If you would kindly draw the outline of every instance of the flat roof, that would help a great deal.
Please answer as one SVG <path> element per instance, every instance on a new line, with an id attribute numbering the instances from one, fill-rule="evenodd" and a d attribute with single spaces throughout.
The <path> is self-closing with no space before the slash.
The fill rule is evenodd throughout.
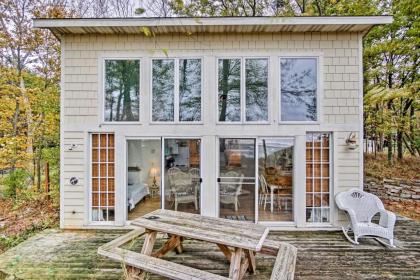
<path id="1" fill-rule="evenodd" d="M 140 34 L 144 32 L 143 27 L 147 27 L 155 34 L 184 33 L 244 33 L 265 32 L 269 33 L 278 32 L 368 32 L 375 25 L 392 23 L 393 19 L 392 16 L 339 16 L 317 17 L 302 16 L 298 17 L 205 17 L 189 18 L 183 17 L 161 18 L 80 18 L 52 19 L 39 18 L 33 20 L 33 28 L 45 28 L 50 30 L 57 36 L 65 34 Z"/>

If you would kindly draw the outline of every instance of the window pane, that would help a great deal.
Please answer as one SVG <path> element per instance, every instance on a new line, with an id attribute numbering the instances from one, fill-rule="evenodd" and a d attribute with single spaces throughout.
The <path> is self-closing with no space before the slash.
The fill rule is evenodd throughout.
<path id="1" fill-rule="evenodd" d="M 105 133 L 101 134 L 92 134 L 92 145 L 98 146 L 103 148 L 99 150 L 92 147 L 92 157 L 95 156 L 95 159 L 92 158 L 91 166 L 92 172 L 91 176 L 92 192 L 92 199 L 91 203 L 92 209 L 92 221 L 113 221 L 114 217 L 113 211 L 115 195 L 115 184 L 114 180 L 115 168 L 114 158 L 110 159 L 105 156 L 110 153 L 109 152 L 114 149 L 114 135 L 109 133 Z M 98 150 L 100 155 L 98 158 Z"/>
<path id="2" fill-rule="evenodd" d="M 174 60 L 170 59 L 162 59 L 160 60 L 153 60 L 152 67 L 152 121 L 174 121 Z"/>
<path id="3" fill-rule="evenodd" d="M 179 62 L 179 121 L 201 121 L 201 59 L 181 59 Z"/>
<path id="4" fill-rule="evenodd" d="M 306 197 L 306 208 L 307 222 L 329 222 L 330 192 L 330 178 L 329 176 L 330 172 L 331 157 L 329 157 L 330 141 L 330 134 L 326 133 L 308 133 L 306 137 Z M 329 153 L 327 158 L 323 157 L 325 149 Z"/>
<path id="5" fill-rule="evenodd" d="M 105 60 L 105 121 L 139 121 L 139 60 Z"/>
<path id="6" fill-rule="evenodd" d="M 265 138 L 259 140 L 258 157 L 259 203 L 259 208 L 258 212 L 260 221 L 293 221 L 293 151 L 294 141 L 290 138 Z"/>
<path id="7" fill-rule="evenodd" d="M 219 121 L 240 121 L 241 117 L 240 106 L 240 63 L 240 59 L 220 59 L 218 62 L 218 99 Z"/>
<path id="8" fill-rule="evenodd" d="M 246 59 L 246 64 L 245 68 L 246 72 L 245 82 L 246 92 L 246 121 L 268 121 L 268 108 L 267 104 L 268 90 L 268 59 Z"/>
<path id="9" fill-rule="evenodd" d="M 161 139 L 140 139 L 136 140 L 127 140 L 127 180 L 126 191 L 127 195 L 126 199 L 127 203 L 127 216 L 129 220 L 132 220 L 140 217 L 148 213 L 161 208 Z"/>
<path id="10" fill-rule="evenodd" d="M 313 58 L 285 58 L 281 60 L 281 121 L 317 121 L 317 104 L 316 100 L 317 84 L 317 61 Z"/>
<path id="11" fill-rule="evenodd" d="M 219 143 L 219 213 L 220 217 L 230 219 L 246 221 L 255 221 L 255 176 L 255 139 L 250 139 L 220 138 Z"/>
<path id="12" fill-rule="evenodd" d="M 197 139 L 164 139 L 164 208 L 170 210 L 199 214 L 200 214 L 200 195 L 201 181 L 200 152 L 201 140 Z"/>

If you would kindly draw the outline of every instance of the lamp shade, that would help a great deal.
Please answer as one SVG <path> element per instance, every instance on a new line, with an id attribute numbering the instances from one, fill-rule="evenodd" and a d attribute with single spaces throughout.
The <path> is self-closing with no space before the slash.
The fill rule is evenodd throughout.
<path id="1" fill-rule="evenodd" d="M 157 176 L 157 175 L 159 171 L 157 167 L 152 167 L 149 172 L 150 176 L 154 177 Z"/>

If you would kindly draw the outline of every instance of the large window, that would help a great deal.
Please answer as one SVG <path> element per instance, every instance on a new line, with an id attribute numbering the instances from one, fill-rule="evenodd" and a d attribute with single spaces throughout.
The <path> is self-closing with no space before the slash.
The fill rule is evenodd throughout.
<path id="1" fill-rule="evenodd" d="M 92 190 L 91 195 L 92 217 L 92 221 L 114 221 L 115 193 L 115 178 L 114 139 L 114 134 L 108 133 L 101 133 L 99 134 L 92 134 L 91 139 L 91 182 Z"/>
<path id="2" fill-rule="evenodd" d="M 152 63 L 152 122 L 197 122 L 201 121 L 201 59 L 154 59 Z"/>
<path id="3" fill-rule="evenodd" d="M 306 221 L 318 223 L 330 221 L 330 200 L 331 164 L 330 133 L 308 133 L 306 137 Z"/>
<path id="4" fill-rule="evenodd" d="M 244 59 L 237 58 L 233 59 L 218 59 L 218 122 L 255 122 L 268 121 L 268 59 L 264 58 L 248 58 Z M 245 72 L 241 71 L 245 66 Z"/>
<path id="5" fill-rule="evenodd" d="M 280 58 L 281 76 L 281 121 L 317 121 L 317 58 Z"/>
<path id="6" fill-rule="evenodd" d="M 104 103 L 104 121 L 108 122 L 121 121 L 125 121 L 129 122 L 134 121 L 139 121 L 139 80 L 140 60 L 121 60 L 105 60 Z"/>

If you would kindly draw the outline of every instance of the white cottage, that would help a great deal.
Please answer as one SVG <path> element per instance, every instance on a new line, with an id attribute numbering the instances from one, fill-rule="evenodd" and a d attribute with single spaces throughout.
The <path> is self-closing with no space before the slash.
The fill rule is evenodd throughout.
<path id="1" fill-rule="evenodd" d="M 391 23 L 392 17 L 322 17 L 192 18 L 34 19 L 34 27 L 50 29 L 61 41 L 62 52 L 61 123 L 61 200 L 60 223 L 62 228 L 84 228 L 126 226 L 134 219 L 159 208 L 266 224 L 274 228 L 336 228 L 342 219 L 334 202 L 335 193 L 354 187 L 362 188 L 363 178 L 362 135 L 362 84 L 362 38 L 373 25 Z"/>

